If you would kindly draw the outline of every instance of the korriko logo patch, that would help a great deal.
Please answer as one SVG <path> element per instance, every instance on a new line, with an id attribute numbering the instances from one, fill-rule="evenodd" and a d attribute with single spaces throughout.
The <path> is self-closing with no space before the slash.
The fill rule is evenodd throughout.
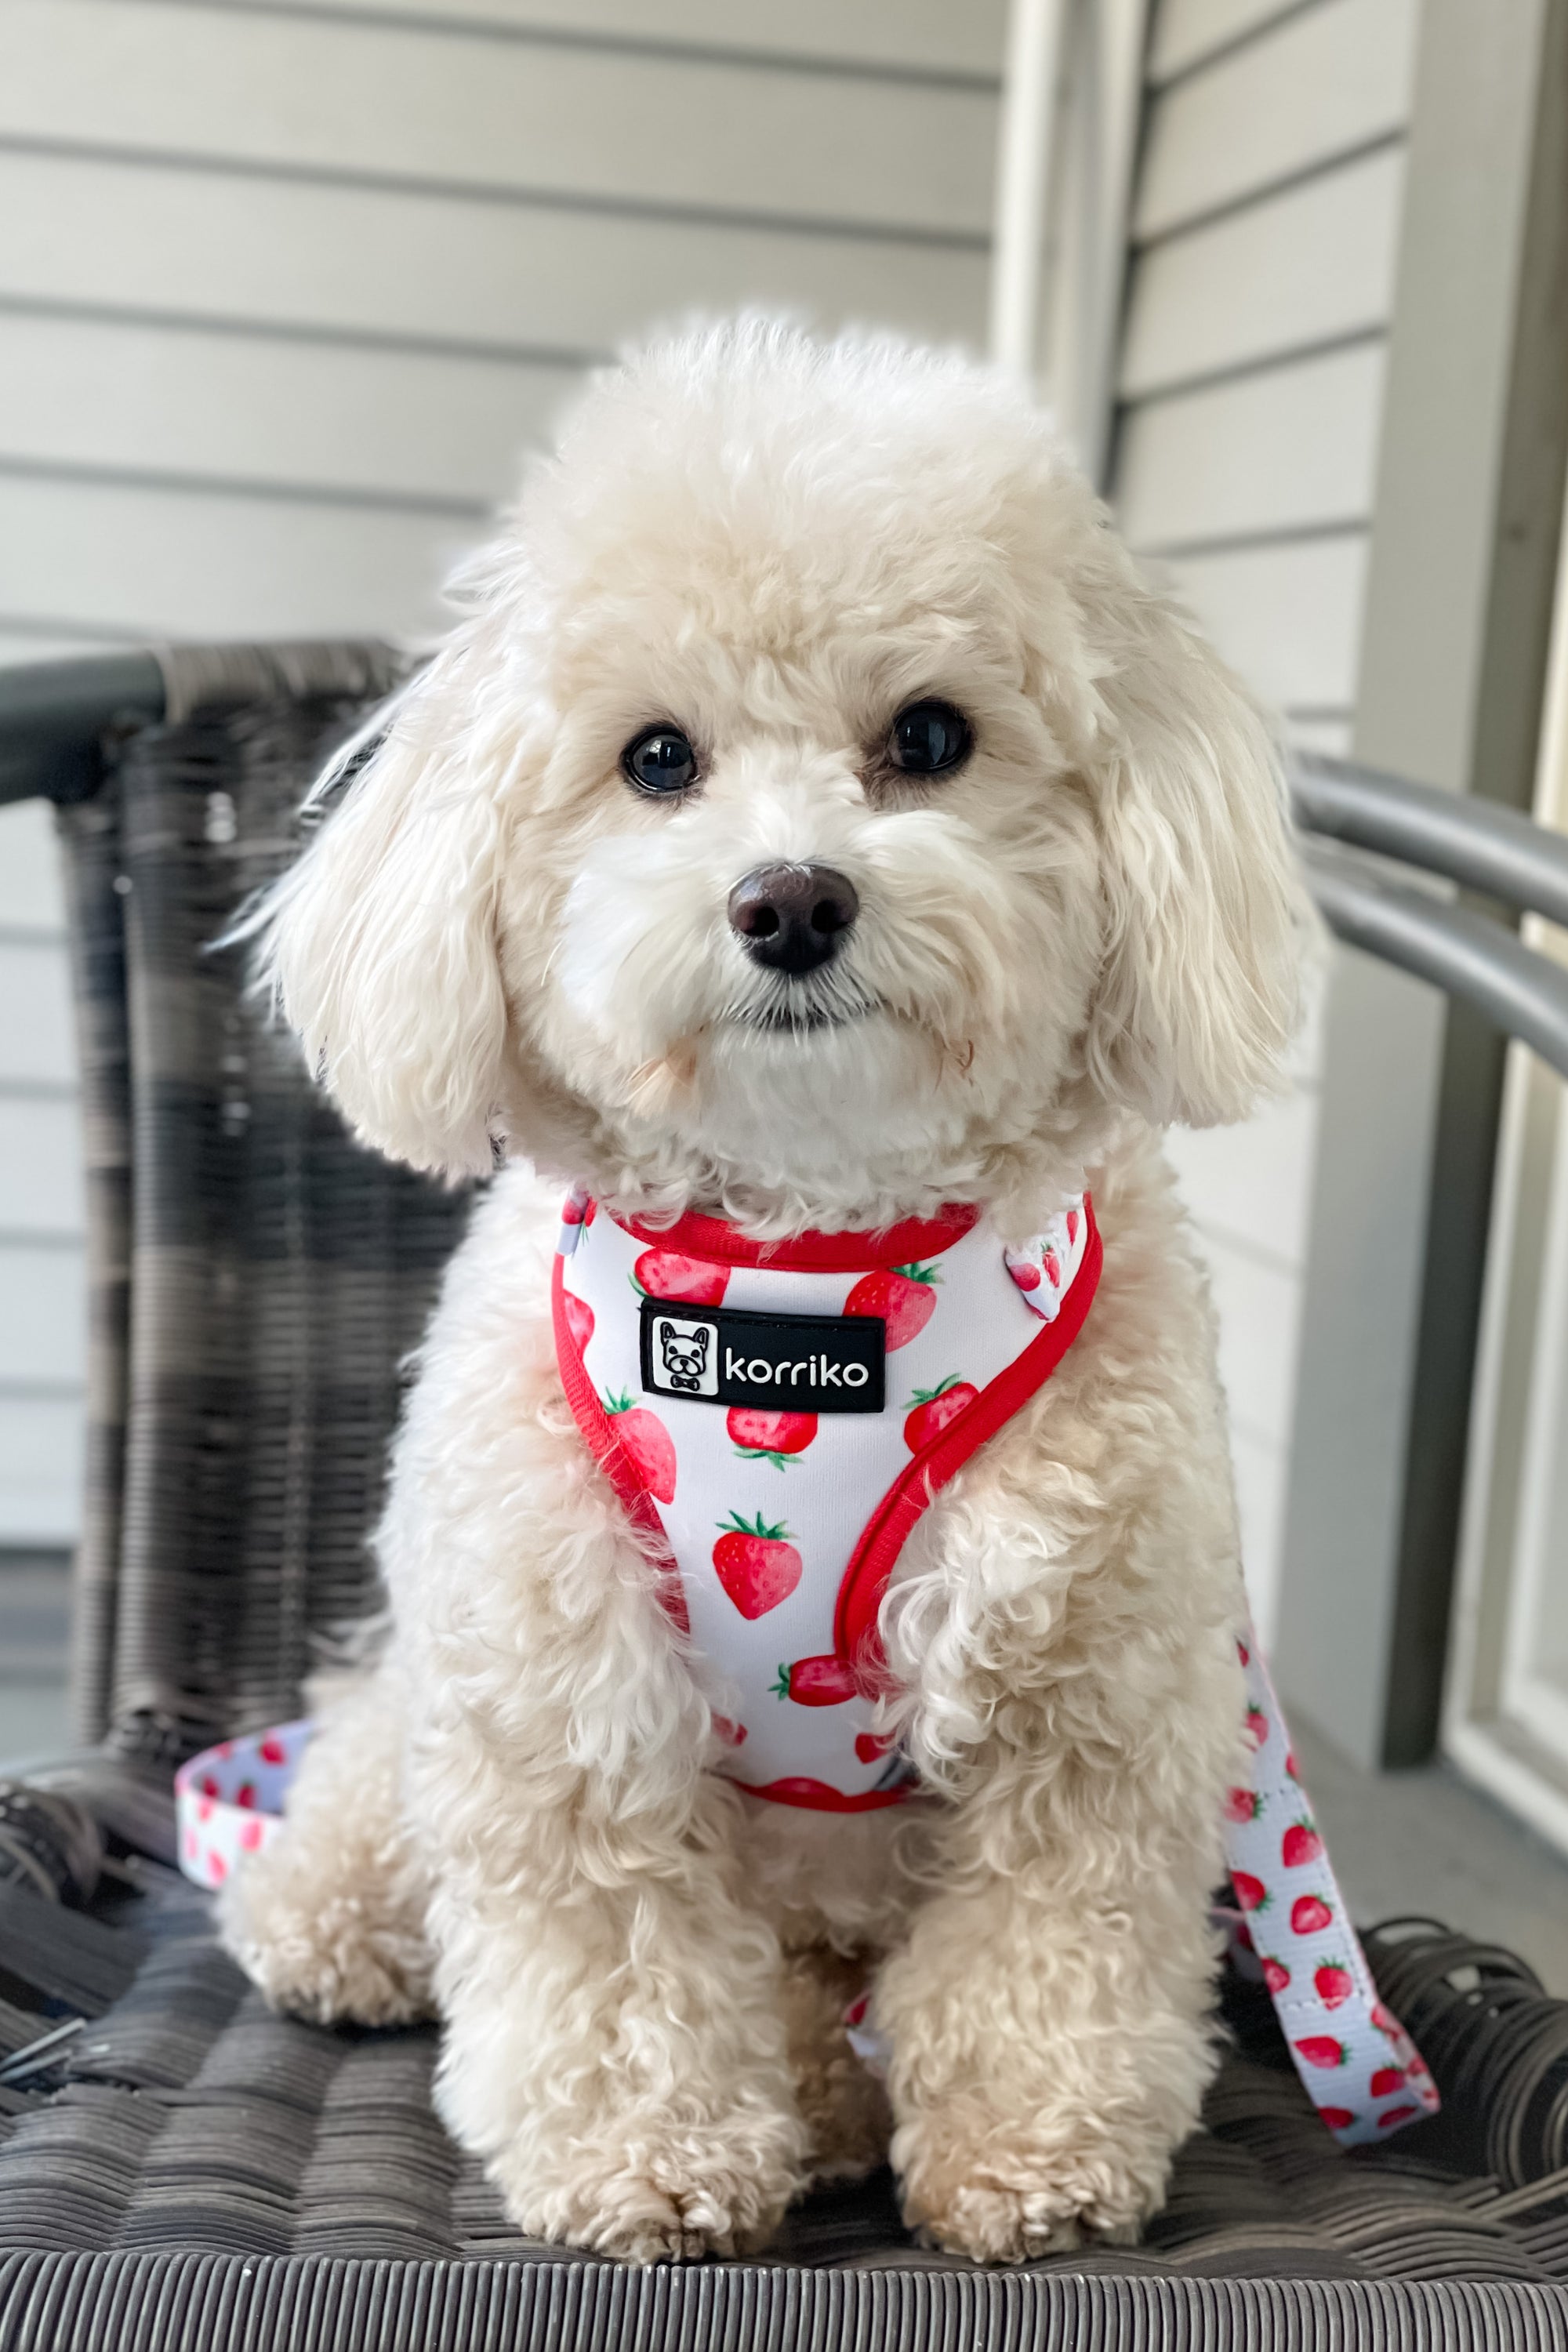
<path id="1" fill-rule="evenodd" d="M 643 1391 L 669 1397 L 825 1413 L 880 1412 L 884 1404 L 885 1326 L 880 1317 L 775 1316 L 724 1307 L 706 1307 L 645 1297 L 641 1307 L 641 1371 Z"/>

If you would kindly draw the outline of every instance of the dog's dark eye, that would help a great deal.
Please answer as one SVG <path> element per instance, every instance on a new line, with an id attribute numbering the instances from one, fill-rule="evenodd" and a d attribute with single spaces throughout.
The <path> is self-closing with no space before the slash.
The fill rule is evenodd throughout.
<path id="1" fill-rule="evenodd" d="M 697 777 L 697 760 L 692 745 L 684 734 L 673 727 L 662 726 L 647 729 L 627 745 L 622 755 L 621 765 L 629 781 L 641 791 L 655 796 L 677 793 L 689 786 Z"/>
<path id="2" fill-rule="evenodd" d="M 897 769 L 912 775 L 933 775 L 954 769 L 966 758 L 973 739 L 968 722 L 953 706 L 931 698 L 907 707 L 894 719 L 889 741 L 889 754 Z"/>

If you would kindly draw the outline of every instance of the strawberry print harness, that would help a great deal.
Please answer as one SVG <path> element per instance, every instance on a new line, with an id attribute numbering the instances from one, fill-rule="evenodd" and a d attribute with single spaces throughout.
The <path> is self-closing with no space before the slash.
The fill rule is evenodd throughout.
<path id="1" fill-rule="evenodd" d="M 724 1223 L 693 1214 L 663 1230 L 617 1220 L 575 1194 L 567 1202 L 554 1276 L 555 1335 L 563 1383 L 581 1431 L 636 1524 L 657 1536 L 673 1565 L 666 1605 L 692 1640 L 692 1663 L 728 1749 L 721 1769 L 753 1798 L 843 1813 L 889 1805 L 910 1793 L 912 1774 L 871 1727 L 880 1660 L 877 1616 L 896 1558 L 934 1494 L 1050 1376 L 1081 1326 L 1094 1295 L 1102 1255 L 1089 1202 L 1074 1198 L 1026 1249 L 1008 1254 L 978 1213 L 961 1209 L 872 1234 L 805 1234 L 794 1242 L 756 1245 Z"/>
<path id="2" fill-rule="evenodd" d="M 878 1613 L 901 1547 L 939 1489 L 1050 1378 L 1091 1311 L 1103 1251 L 1089 1196 L 1072 1199 L 1026 1248 L 1010 1252 L 978 1212 L 960 1208 L 876 1234 L 807 1234 L 790 1243 L 756 1244 L 722 1222 L 691 1213 L 667 1229 L 616 1219 L 577 1191 L 566 1202 L 552 1286 L 554 1334 L 563 1385 L 579 1428 L 629 1516 L 669 1562 L 660 1597 L 683 1633 L 726 1753 L 721 1769 L 753 1799 L 844 1814 L 892 1805 L 918 1791 L 913 1771 L 873 1730 L 875 1695 L 884 1673 Z M 1249 1630 L 1241 1644 L 1253 1769 L 1225 1799 L 1225 1835 L 1234 1904 L 1218 1910 L 1237 1969 L 1266 1983 L 1297 2070 L 1323 2123 L 1344 2146 L 1380 2140 L 1437 2109 L 1436 2086 L 1396 2018 L 1382 2004 L 1300 1781 L 1279 1701 Z M 311 1724 L 302 1721 L 225 1742 L 182 1767 L 175 1780 L 181 1866 L 207 1887 L 271 1841 Z M 866 1996 L 846 2016 L 852 2044 L 875 2066 L 886 2051 Z"/>

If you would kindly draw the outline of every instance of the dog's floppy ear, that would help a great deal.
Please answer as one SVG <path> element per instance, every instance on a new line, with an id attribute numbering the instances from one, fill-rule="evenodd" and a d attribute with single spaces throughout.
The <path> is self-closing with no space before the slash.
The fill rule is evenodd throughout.
<path id="1" fill-rule="evenodd" d="M 1086 763 L 1100 822 L 1106 927 L 1103 960 L 1087 1038 L 1089 1073 L 1102 1091 L 1157 1124 L 1215 1125 L 1240 1118 L 1278 1076 L 1300 1014 L 1300 974 L 1310 919 L 1288 824 L 1282 776 L 1268 732 L 1234 678 L 1166 601 L 1146 587 L 1108 530 L 1096 533 L 1094 593 L 1087 601 L 1086 633 L 1095 647 L 1097 715 Z"/>
<path id="2" fill-rule="evenodd" d="M 330 1089 L 356 1134 L 393 1158 L 452 1175 L 488 1172 L 493 1163 L 489 1131 L 501 1080 L 508 1022 L 495 937 L 500 824 L 495 769 L 483 758 L 456 692 L 460 656 L 447 652 L 397 699 L 384 735 L 356 773 L 355 762 L 374 726 L 346 750 L 312 797 L 343 794 L 301 856 L 242 928 L 258 940 L 258 976 L 300 1036 L 310 1066 Z"/>

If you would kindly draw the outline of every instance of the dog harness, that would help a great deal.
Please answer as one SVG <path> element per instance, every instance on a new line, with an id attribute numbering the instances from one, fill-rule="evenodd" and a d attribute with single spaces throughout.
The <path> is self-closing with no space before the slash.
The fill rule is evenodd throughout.
<path id="1" fill-rule="evenodd" d="M 721 1769 L 755 1798 L 842 1813 L 889 1805 L 910 1793 L 913 1775 L 873 1731 L 874 1699 L 882 1671 L 876 1618 L 898 1553 L 935 1493 L 1050 1376 L 1085 1320 L 1099 1276 L 1101 1252 L 1088 1199 L 1073 1198 L 1027 1248 L 1008 1253 L 986 1221 L 967 1208 L 873 1234 L 805 1234 L 792 1242 L 757 1245 L 721 1221 L 692 1214 L 664 1229 L 617 1220 L 575 1194 L 567 1202 L 553 1283 L 556 1345 L 564 1390 L 584 1436 L 636 1524 L 656 1536 L 672 1565 L 665 1602 L 692 1643 L 692 1664 L 726 1748 Z"/>
<path id="2" fill-rule="evenodd" d="M 889 1806 L 919 1791 L 912 1770 L 874 1731 L 874 1701 L 884 1674 L 878 1612 L 900 1549 L 938 1490 L 1051 1377 L 1091 1310 L 1103 1255 L 1089 1198 L 1074 1197 L 1027 1247 L 1008 1251 L 984 1215 L 965 1208 L 870 1234 L 807 1234 L 785 1244 L 753 1244 L 723 1222 L 690 1213 L 666 1229 L 616 1218 L 576 1192 L 566 1202 L 552 1291 L 558 1365 L 573 1414 L 628 1515 L 667 1562 L 660 1597 L 683 1633 L 725 1751 L 721 1769 L 753 1799 L 842 1814 Z M 1345 2145 L 1379 2140 L 1437 2108 L 1436 2087 L 1398 2021 L 1382 2003 L 1299 1780 L 1279 1704 L 1249 1631 L 1240 1645 L 1253 1769 L 1223 1808 L 1233 1903 L 1217 1911 L 1237 1970 L 1267 1985 L 1299 2074 L 1324 2124 Z M 226 1742 L 183 1767 L 175 1780 L 182 1866 L 207 1886 L 269 1843 L 311 1726 L 302 1722 Z M 875 2066 L 886 2049 L 865 1999 L 846 2016 L 852 2043 Z"/>

